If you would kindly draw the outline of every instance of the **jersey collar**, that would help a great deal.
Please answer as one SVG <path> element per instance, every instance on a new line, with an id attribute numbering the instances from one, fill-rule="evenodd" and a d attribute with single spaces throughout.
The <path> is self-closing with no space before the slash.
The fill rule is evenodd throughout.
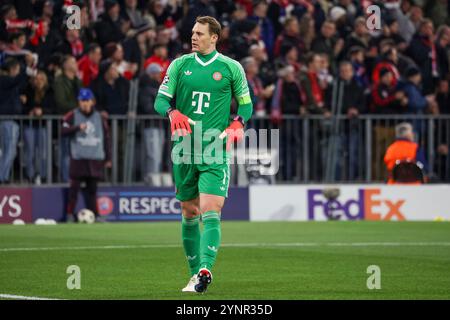
<path id="1" fill-rule="evenodd" d="M 216 52 L 213 57 L 209 60 L 205 62 L 202 61 L 198 55 L 197 51 L 196 53 L 195 51 L 195 58 L 197 62 L 203 66 L 206 66 L 210 64 L 215 61 L 218 57 L 219 56 L 219 52 Z"/>

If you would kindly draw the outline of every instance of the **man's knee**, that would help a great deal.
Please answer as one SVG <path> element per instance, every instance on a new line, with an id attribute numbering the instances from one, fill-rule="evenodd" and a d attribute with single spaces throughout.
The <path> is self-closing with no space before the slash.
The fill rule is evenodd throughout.
<path id="1" fill-rule="evenodd" d="M 181 206 L 182 214 L 185 218 L 192 218 L 200 214 L 201 213 L 200 211 L 198 199 L 194 199 L 189 201 L 181 202 Z"/>
<path id="2" fill-rule="evenodd" d="M 224 203 L 220 200 L 213 200 L 209 199 L 209 200 L 202 202 L 200 206 L 200 212 L 203 213 L 210 211 L 221 212 Z"/>

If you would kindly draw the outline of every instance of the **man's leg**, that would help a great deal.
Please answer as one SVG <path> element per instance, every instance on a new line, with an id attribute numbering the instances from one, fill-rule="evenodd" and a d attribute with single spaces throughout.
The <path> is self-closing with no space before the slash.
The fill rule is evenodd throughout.
<path id="1" fill-rule="evenodd" d="M 199 221 L 200 217 L 199 201 L 199 197 L 191 200 L 181 202 L 182 216 L 182 240 L 184 249 L 189 266 L 191 276 L 192 276 L 198 273 L 200 262 L 200 239 L 201 237 Z"/>
<path id="2" fill-rule="evenodd" d="M 204 268 L 211 270 L 216 260 L 217 255 L 221 240 L 221 236 L 220 213 L 224 204 L 225 197 L 215 195 L 200 193 L 200 210 L 202 213 L 202 219 L 204 228 L 200 244 L 200 268 Z"/>
<path id="3" fill-rule="evenodd" d="M 86 200 L 87 208 L 92 211 L 95 215 L 97 218 L 98 216 L 97 199 L 97 186 L 98 180 L 97 178 L 89 177 L 91 178 L 86 178 Z"/>
<path id="4" fill-rule="evenodd" d="M 70 185 L 68 193 L 68 201 L 66 211 L 66 220 L 69 221 L 77 221 L 77 218 L 74 212 L 77 201 L 78 194 L 80 189 L 81 181 L 76 179 L 71 179 L 70 181 Z"/>

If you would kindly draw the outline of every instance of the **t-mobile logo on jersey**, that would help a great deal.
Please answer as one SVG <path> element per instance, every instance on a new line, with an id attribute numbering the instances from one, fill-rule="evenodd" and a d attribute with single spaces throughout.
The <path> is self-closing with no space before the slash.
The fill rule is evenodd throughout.
<path id="1" fill-rule="evenodd" d="M 192 106 L 195 107 L 197 106 L 197 110 L 193 113 L 200 114 L 204 114 L 204 112 L 202 110 L 203 107 L 209 107 L 210 95 L 210 93 L 208 92 L 203 92 L 193 91 L 192 94 Z M 196 96 L 198 96 L 198 101 L 196 101 Z M 205 99 L 203 98 L 206 97 Z"/>

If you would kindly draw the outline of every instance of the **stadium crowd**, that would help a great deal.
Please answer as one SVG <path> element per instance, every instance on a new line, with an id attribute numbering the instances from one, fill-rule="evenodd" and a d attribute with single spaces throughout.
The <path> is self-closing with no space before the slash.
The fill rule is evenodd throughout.
<path id="1" fill-rule="evenodd" d="M 197 16 L 208 15 L 216 17 L 223 27 L 218 51 L 240 61 L 246 73 L 254 105 L 254 118 L 268 116 L 273 125 L 281 126 L 284 115 L 322 115 L 327 118 L 340 114 L 352 119 L 361 114 L 434 114 L 450 114 L 450 0 L 389 0 L 383 1 L 315 0 L 65 0 L 2 0 L 0 10 L 0 116 L 27 115 L 33 120 L 45 115 L 64 115 L 78 106 L 77 96 L 81 88 L 90 87 L 95 95 L 97 109 L 104 115 L 127 115 L 131 79 L 139 79 L 138 114 L 155 114 L 153 105 L 160 83 L 172 59 L 190 51 L 191 29 Z M 25 153 L 26 174 L 30 181 L 46 175 L 45 157 L 46 149 L 45 129 L 31 122 L 23 130 Z M 2 117 L 0 121 L 0 183 L 9 183 L 20 132 L 18 122 Z M 374 145 L 384 145 L 394 140 L 394 125 L 374 126 Z M 381 10 L 379 29 L 368 28 L 366 7 L 377 4 Z M 449 163 L 450 127 L 434 152 Z M 80 7 L 80 29 L 67 28 L 72 13 L 67 11 L 72 4 Z M 153 135 L 165 135 L 157 130 L 149 130 L 147 139 L 155 141 Z M 60 148 L 67 155 L 69 146 L 63 137 Z M 68 180 L 68 168 L 62 170 L 64 182 Z M 448 172 L 440 179 L 450 181 Z M 382 158 L 375 162 L 384 167 Z M 154 146 L 153 153 L 162 153 Z M 349 142 L 354 137 L 349 130 Z M 153 170 L 161 170 L 158 163 Z"/>

